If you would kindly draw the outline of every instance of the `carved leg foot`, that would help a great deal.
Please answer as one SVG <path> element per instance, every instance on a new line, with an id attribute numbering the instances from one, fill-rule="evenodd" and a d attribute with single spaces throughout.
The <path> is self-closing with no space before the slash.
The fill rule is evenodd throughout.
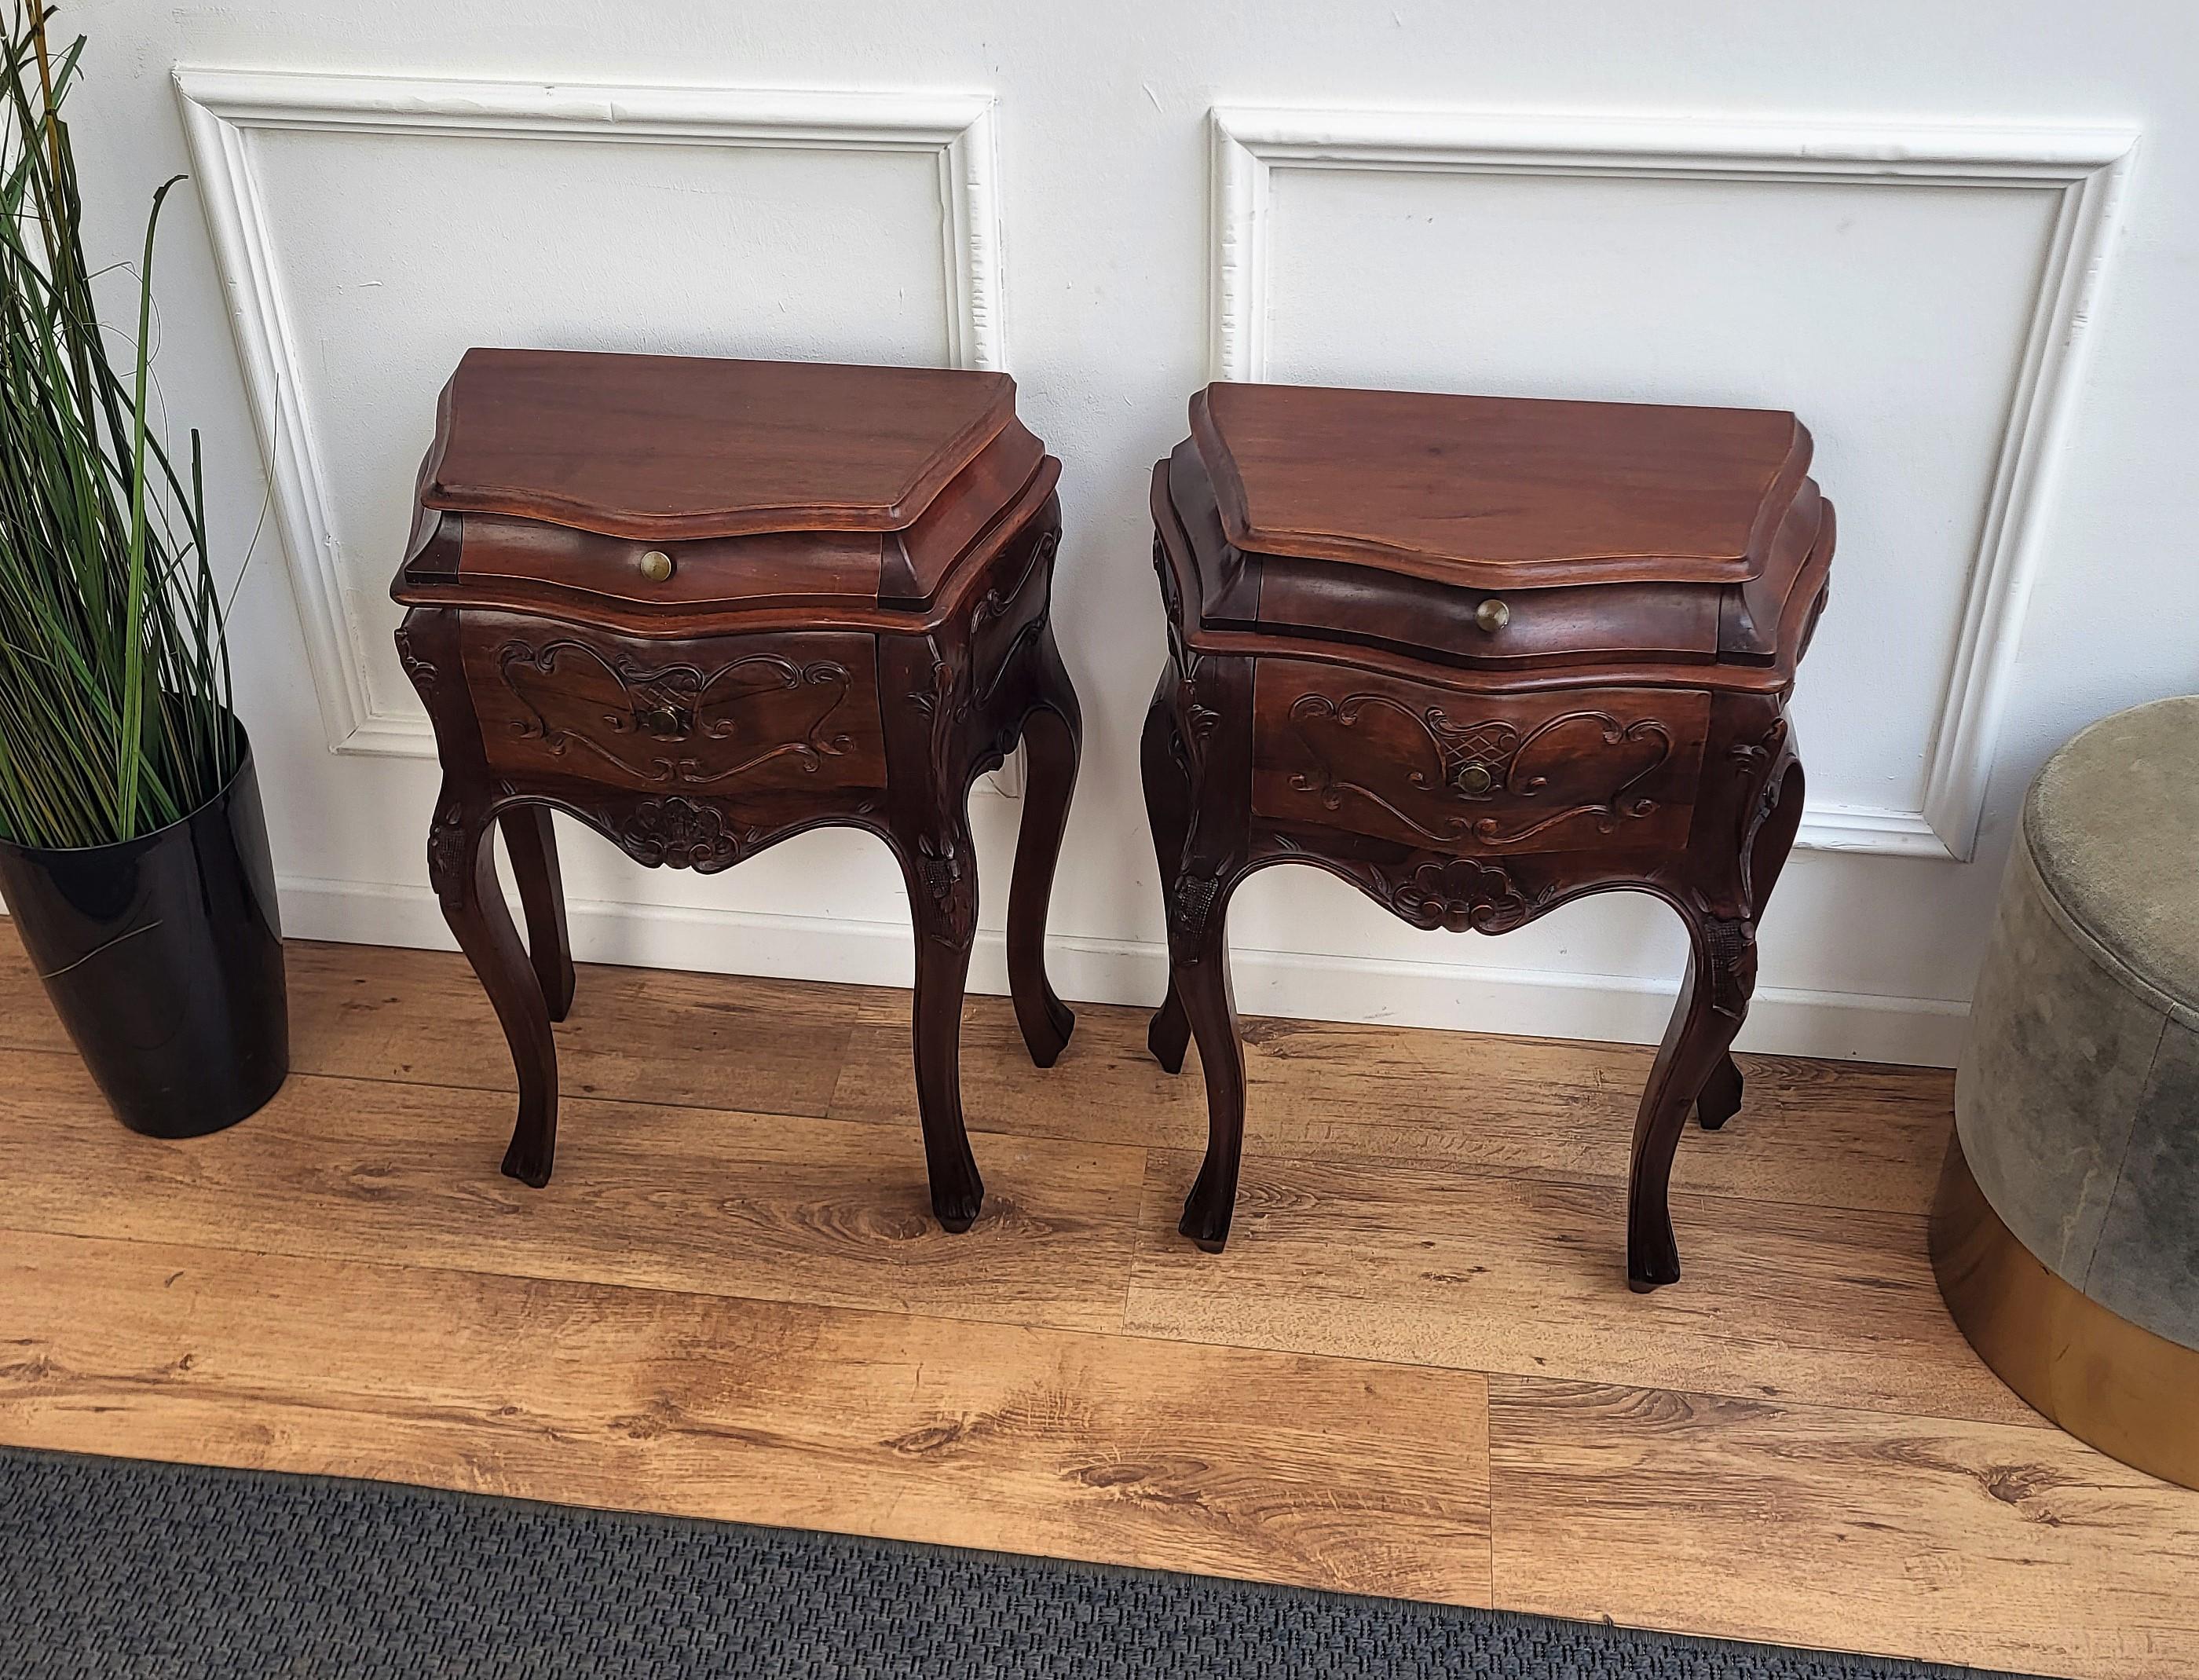
<path id="1" fill-rule="evenodd" d="M 1187 875 L 1175 882 L 1171 897 L 1172 995 L 1177 998 L 1198 1043 L 1208 1099 L 1210 1137 L 1202 1168 L 1185 1204 L 1179 1232 L 1207 1253 L 1222 1252 L 1229 1234 L 1239 1172 L 1245 1104 L 1244 1058 L 1228 971 L 1225 928 L 1227 899 L 1234 883 Z"/>
<path id="2" fill-rule="evenodd" d="M 916 963 L 913 1024 L 914 1067 L 933 1209 L 942 1227 L 954 1234 L 968 1230 L 982 1208 L 983 1187 L 965 1129 L 959 1078 L 959 1041 L 965 986 L 978 909 L 974 851 L 966 827 L 959 825 L 915 837 L 902 849 L 915 925 Z"/>
<path id="3" fill-rule="evenodd" d="M 1047 632 L 1035 654 L 1045 671 L 1044 702 L 1025 719 L 1023 738 L 1027 750 L 1028 777 L 1007 918 L 1006 941 L 1011 993 L 1024 1041 L 1034 1062 L 1042 1069 L 1053 1065 L 1074 1030 L 1075 1017 L 1053 989 L 1045 970 L 1044 936 L 1052 885 L 1076 777 L 1081 741 L 1081 717 L 1076 698 Z"/>
<path id="4" fill-rule="evenodd" d="M 1743 1076 L 1729 1053 L 1712 1070 L 1695 1103 L 1698 1122 L 1703 1129 L 1717 1131 L 1738 1111 L 1742 1101 Z"/>
<path id="5" fill-rule="evenodd" d="M 547 807 L 536 805 L 508 808 L 499 820 L 525 914 L 528 952 L 552 1022 L 564 1020 L 569 1012 L 575 986 L 551 812 Z"/>
<path id="6" fill-rule="evenodd" d="M 1164 673 L 1147 714 L 1141 740 L 1141 767 L 1149 821 L 1164 898 L 1181 868 L 1191 817 L 1191 789 L 1169 699 L 1176 680 L 1173 663 Z M 1192 1032 L 1191 1023 L 1172 973 L 1166 998 L 1150 1022 L 1147 1041 L 1149 1051 L 1168 1073 L 1180 1073 Z"/>
<path id="7" fill-rule="evenodd" d="M 1722 1062 L 1743 1020 L 1756 970 L 1753 930 L 1743 921 L 1705 921 L 1694 927 L 1688 973 L 1638 1110 L 1630 1175 L 1628 1220 L 1628 1275 L 1630 1286 L 1639 1293 L 1676 1281 L 1681 1273 L 1669 1212 L 1668 1191 L 1671 1168 L 1687 1111 Z"/>
<path id="8" fill-rule="evenodd" d="M 1642 1098 L 1635 1130 L 1629 1201 L 1629 1282 L 1639 1292 L 1677 1280 L 1681 1272 L 1667 1205 L 1670 1169 L 1689 1108 L 1698 1104 L 1706 1126 L 1722 1124 L 1738 1107 L 1742 1081 L 1729 1050 L 1746 1016 L 1758 973 L 1754 916 L 1760 915 L 1791 850 L 1803 810 L 1805 788 L 1802 766 L 1791 757 L 1774 766 L 1763 807 L 1747 837 L 1745 883 L 1751 918 L 1729 919 L 1703 916 L 1690 919 L 1691 952 L 1687 977 Z"/>
<path id="9" fill-rule="evenodd" d="M 554 1161 L 557 1100 L 556 1056 L 545 995 L 511 921 L 495 871 L 488 822 L 468 813 L 458 801 L 446 793 L 429 837 L 429 873 L 448 924 L 492 1001 L 511 1050 L 518 1082 L 518 1111 L 514 1132 L 501 1168 L 505 1174 L 537 1188 L 549 1182 Z"/>

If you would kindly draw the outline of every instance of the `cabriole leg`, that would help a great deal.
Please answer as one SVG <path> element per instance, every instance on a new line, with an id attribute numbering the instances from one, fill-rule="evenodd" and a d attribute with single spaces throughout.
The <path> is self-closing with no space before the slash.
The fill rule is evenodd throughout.
<path id="1" fill-rule="evenodd" d="M 1229 1234 L 1239 1177 L 1245 1107 L 1245 1065 L 1228 968 L 1226 934 L 1226 906 L 1235 881 L 1185 873 L 1172 882 L 1169 894 L 1171 987 L 1198 1044 L 1209 1105 L 1209 1145 L 1200 1171 L 1186 1202 L 1179 1231 L 1206 1252 L 1222 1252 Z"/>
<path id="2" fill-rule="evenodd" d="M 1799 827 L 1805 793 L 1800 762 L 1791 758 L 1774 768 L 1769 798 L 1749 837 L 1746 864 L 1749 916 L 1734 920 L 1701 915 L 1690 919 L 1690 956 L 1687 977 L 1642 1098 L 1634 1135 L 1629 1190 L 1628 1268 L 1630 1286 L 1641 1292 L 1677 1280 L 1681 1272 L 1667 1201 L 1670 1170 L 1689 1107 L 1697 1105 L 1713 1130 L 1739 1108 L 1741 1076 L 1730 1057 L 1730 1045 L 1744 1022 L 1757 975 L 1756 923 L 1783 867 Z"/>
<path id="3" fill-rule="evenodd" d="M 511 920 L 495 870 L 488 820 L 470 811 L 446 788 L 429 837 L 429 874 L 447 923 L 490 998 L 505 1034 L 516 1065 L 519 1100 L 516 1127 L 501 1168 L 505 1174 L 538 1188 L 550 1181 L 554 1158 L 557 1100 L 556 1055 L 545 996 Z"/>
<path id="4" fill-rule="evenodd" d="M 1033 1061 L 1041 1068 L 1053 1066 L 1074 1031 L 1075 1017 L 1055 993 L 1046 973 L 1044 939 L 1052 889 L 1076 778 L 1081 747 L 1081 710 L 1049 629 L 1043 631 L 1033 652 L 1038 703 L 1024 720 L 1023 740 L 1027 750 L 1027 780 L 1006 922 L 1006 947 L 1011 993 L 1023 1035 Z"/>
<path id="5" fill-rule="evenodd" d="M 1175 681 L 1173 663 L 1163 674 L 1147 715 L 1141 741 L 1141 765 L 1147 812 L 1164 902 L 1171 903 L 1175 880 L 1182 866 L 1183 850 L 1189 830 L 1191 789 L 1175 755 L 1175 732 L 1169 701 Z M 1170 1075 L 1180 1072 L 1193 1030 L 1172 969 L 1166 996 L 1150 1023 L 1147 1041 L 1150 1053 Z"/>
<path id="6" fill-rule="evenodd" d="M 984 1189 L 967 1138 L 961 1104 L 959 1070 L 960 1029 L 968 965 L 977 922 L 977 895 L 974 852 L 965 823 L 911 836 L 901 847 L 915 929 L 915 971 L 912 1047 L 933 1211 L 947 1231 L 966 1232 L 980 1212 Z"/>
<path id="7" fill-rule="evenodd" d="M 500 814 L 499 824 L 524 911 L 528 957 L 545 996 L 549 1017 L 554 1022 L 567 1018 L 575 985 L 551 811 L 545 805 L 530 805 L 508 808 Z"/>
<path id="8" fill-rule="evenodd" d="M 1753 930 L 1747 922 L 1705 920 L 1692 923 L 1689 961 L 1682 989 L 1640 1104 L 1632 1146 L 1628 1203 L 1628 1276 L 1630 1288 L 1642 1292 L 1677 1280 L 1681 1274 L 1667 1202 L 1671 1167 L 1688 1110 L 1720 1063 L 1744 1019 L 1757 966 Z"/>

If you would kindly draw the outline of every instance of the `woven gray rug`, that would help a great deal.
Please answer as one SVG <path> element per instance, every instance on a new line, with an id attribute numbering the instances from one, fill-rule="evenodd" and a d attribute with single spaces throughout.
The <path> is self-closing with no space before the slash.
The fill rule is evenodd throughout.
<path id="1" fill-rule="evenodd" d="M 1669 1636 L 1602 1625 L 792 1531 L 621 1514 L 379 1484 L 0 1449 L 0 1671 L 12 1680 L 675 1680 L 727 1675 L 825 1680 L 1099 1680 L 1195 1673 L 1202 1680 L 1944 1680 L 1979 1671 Z"/>

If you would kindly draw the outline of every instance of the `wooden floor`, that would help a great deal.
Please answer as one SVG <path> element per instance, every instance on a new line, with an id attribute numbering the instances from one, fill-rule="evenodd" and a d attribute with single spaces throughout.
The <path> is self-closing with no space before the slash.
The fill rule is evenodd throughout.
<path id="1" fill-rule="evenodd" d="M 239 1129 L 188 1144 L 137 1139 L 108 1117 L 44 1006 L 10 932 L 0 935 L 0 1441 L 105 1453 L 343 1474 L 1181 1569 L 2073 1676 L 2199 1674 L 2199 1498 L 2121 1467 L 2045 1426 L 1977 1362 L 1945 1315 L 1925 1262 L 1923 1216 L 1950 1123 L 1950 1075 L 1747 1057 L 1748 1104 L 1724 1133 L 1685 1139 L 1675 1187 L 1684 1280 L 1648 1298 L 1624 1287 L 1620 1175 L 1646 1050 L 1374 1028 L 1251 1021 L 1246 1181 L 1228 1253 L 1203 1257 L 1173 1231 L 1203 1133 L 1199 1080 L 1152 1066 L 1135 1012 L 1088 1007 L 1056 1070 L 1030 1067 L 1004 1000 L 973 1000 L 965 1030 L 965 1098 L 989 1194 L 981 1222 L 958 1239 L 928 1219 L 900 992 L 586 968 L 573 1020 L 558 1030 L 565 1096 L 557 1178 L 536 1193 L 497 1174 L 511 1109 L 510 1065 L 481 994 L 455 956 L 362 948 L 293 946 L 294 1076 L 275 1103 Z"/>

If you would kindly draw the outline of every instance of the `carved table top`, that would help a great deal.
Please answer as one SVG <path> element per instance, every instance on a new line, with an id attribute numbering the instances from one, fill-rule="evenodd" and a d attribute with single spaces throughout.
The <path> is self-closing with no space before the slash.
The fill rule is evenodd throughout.
<path id="1" fill-rule="evenodd" d="M 1298 641 L 1333 656 L 1339 643 L 1530 683 L 1594 664 L 1642 682 L 1776 691 L 1788 682 L 1823 601 L 1834 534 L 1832 509 L 1809 475 L 1811 436 L 1792 413 L 1220 383 L 1192 400 L 1190 437 L 1156 469 L 1152 499 L 1164 570 L 1174 571 L 1186 633 L 1194 645 L 1229 651 L 1232 632 Z"/>
<path id="2" fill-rule="evenodd" d="M 1809 432 L 1788 412 L 1217 382 L 1191 402 L 1192 437 L 1216 487 L 1223 528 L 1238 548 L 1332 559 L 1496 588 L 1530 582 L 1736 581 L 1764 570 L 1785 510 L 1803 482 L 1812 448 Z"/>
<path id="3" fill-rule="evenodd" d="M 395 590 L 408 603 L 463 586 L 465 602 L 597 619 L 697 615 L 772 606 L 804 621 L 822 607 L 926 607 L 954 568 L 980 548 L 1006 509 L 1043 503 L 1057 467 L 1014 414 L 1014 382 L 1002 373 L 477 347 L 467 353 L 440 396 L 435 438 L 421 470 L 417 526 Z"/>

